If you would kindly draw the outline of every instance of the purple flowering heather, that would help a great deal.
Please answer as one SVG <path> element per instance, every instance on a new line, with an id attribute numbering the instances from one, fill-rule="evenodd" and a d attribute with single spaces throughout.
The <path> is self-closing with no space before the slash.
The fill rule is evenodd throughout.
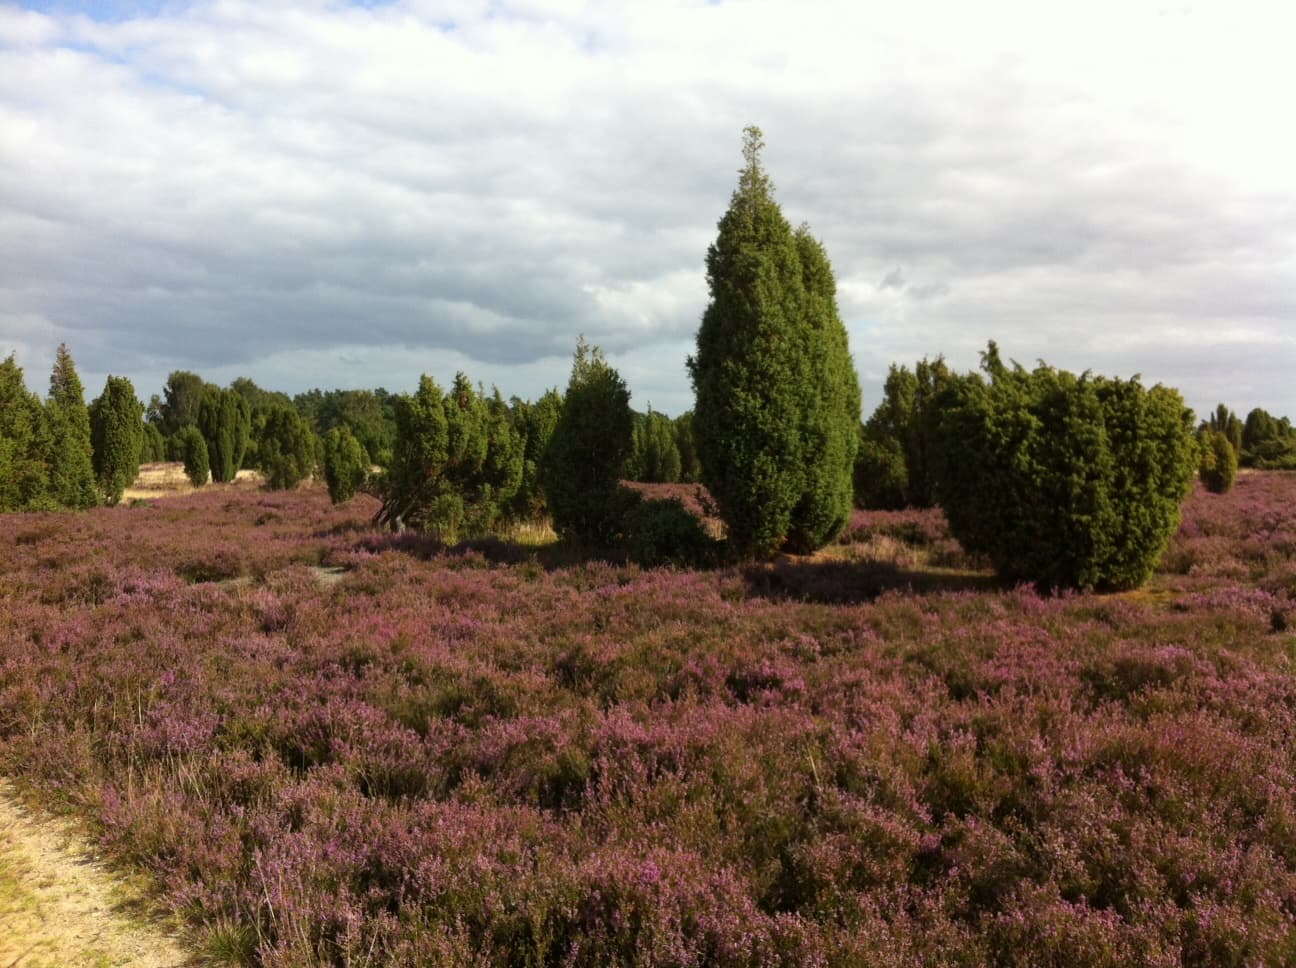
<path id="1" fill-rule="evenodd" d="M 1050 597 L 1000 584 L 950 538 L 939 512 L 859 512 L 833 549 L 756 568 L 686 571 L 573 560 L 496 540 L 449 548 L 425 538 L 370 533 L 371 500 L 333 508 L 322 491 L 213 490 L 140 507 L 0 518 L 0 769 L 35 793 L 83 812 L 119 863 L 155 876 L 161 895 L 210 950 L 257 965 L 434 964 L 564 965 L 1281 964 L 1296 961 L 1296 686 L 1289 615 L 1296 617 L 1296 475 L 1244 473 L 1227 496 L 1195 491 L 1156 577 L 1136 593 Z"/>

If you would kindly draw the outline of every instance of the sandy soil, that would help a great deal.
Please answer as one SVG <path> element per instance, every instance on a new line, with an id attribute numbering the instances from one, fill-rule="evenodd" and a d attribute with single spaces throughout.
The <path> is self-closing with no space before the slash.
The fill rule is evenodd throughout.
<path id="1" fill-rule="evenodd" d="M 136 480 L 124 491 L 122 501 L 140 500 L 183 495 L 195 490 L 185 474 L 183 464 L 178 462 L 142 464 Z M 264 480 L 260 472 L 253 470 L 239 470 L 233 485 L 261 484 Z M 0 968 L 7 968 L 1 961 Z"/>
<path id="2" fill-rule="evenodd" d="M 0 968 L 61 968 L 65 966 L 163 968 L 198 965 L 161 923 L 139 913 L 140 907 L 77 838 L 74 827 L 64 822 L 35 816 L 20 803 L 8 781 L 0 779 Z"/>

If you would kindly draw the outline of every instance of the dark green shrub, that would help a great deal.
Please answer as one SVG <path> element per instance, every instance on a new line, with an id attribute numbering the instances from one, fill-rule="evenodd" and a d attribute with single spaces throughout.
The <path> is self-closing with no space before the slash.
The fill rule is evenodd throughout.
<path id="1" fill-rule="evenodd" d="M 562 409 L 562 395 L 552 388 L 534 402 L 512 399 L 510 409 L 510 421 L 522 441 L 523 451 L 522 475 L 518 489 L 510 503 L 511 517 L 524 520 L 534 520 L 542 517 L 546 509 L 540 469 Z"/>
<path id="2" fill-rule="evenodd" d="M 568 388 L 542 464 L 542 482 L 555 531 L 563 538 L 598 544 L 612 543 L 620 531 L 621 521 L 617 494 L 621 477 L 632 448 L 633 415 L 629 405 L 630 395 L 617 371 L 608 364 L 599 349 L 588 345 L 583 338 L 578 343 Z"/>
<path id="3" fill-rule="evenodd" d="M 476 391 L 465 374 L 459 373 L 450 392 L 444 394 L 434 380 L 424 375 L 416 395 L 397 400 L 395 440 L 391 464 L 380 485 L 384 501 L 376 519 L 398 528 L 404 526 L 435 531 L 451 542 L 464 532 L 479 533 L 487 531 L 505 514 L 523 478 L 525 444 L 511 422 L 509 411 L 497 391 L 489 398 Z"/>
<path id="4" fill-rule="evenodd" d="M 164 436 L 173 437 L 185 428 L 197 424 L 201 403 L 206 391 L 206 384 L 199 375 L 189 371 L 174 371 L 169 375 L 161 401 L 154 397 L 156 405 L 150 404 L 150 413 L 155 412 L 159 428 Z"/>
<path id="5" fill-rule="evenodd" d="M 1201 437 L 1201 454 L 1198 475 L 1204 486 L 1213 493 L 1221 494 L 1226 493 L 1233 487 L 1238 469 L 1238 457 L 1229 439 L 1223 432 L 1208 430 Z"/>
<path id="6" fill-rule="evenodd" d="M 47 465 L 49 486 L 48 495 L 56 505 L 68 508 L 81 509 L 95 506 L 98 502 L 93 465 L 89 413 L 84 401 L 83 388 L 66 345 L 61 344 L 58 349 L 55 364 L 51 374 L 49 398 L 45 410 L 45 437 L 48 447 Z"/>
<path id="7" fill-rule="evenodd" d="M 632 455 L 630 459 L 627 476 L 634 481 L 660 483 L 677 483 L 681 478 L 681 456 L 676 440 L 675 423 L 668 417 L 651 409 L 645 414 L 635 414 Z"/>
<path id="8" fill-rule="evenodd" d="M 324 439 L 322 470 L 332 502 L 338 504 L 348 501 L 364 483 L 368 471 L 369 461 L 368 456 L 359 442 L 347 427 L 343 425 L 329 430 Z"/>
<path id="9" fill-rule="evenodd" d="M 714 498 L 734 549 L 742 556 L 767 557 L 783 549 L 804 553 L 828 542 L 844 527 L 851 509 L 860 397 L 844 327 L 837 312 L 833 274 L 825 252 L 805 227 L 793 232 L 773 198 L 771 182 L 760 165 L 761 132 L 750 126 L 745 133 L 745 168 L 706 259 L 710 299 L 702 319 L 689 369 L 696 395 L 693 428 L 703 481 Z"/>
<path id="10" fill-rule="evenodd" d="M 12 353 L 0 365 L 0 512 L 26 509 L 45 501 L 48 485 L 44 462 L 43 429 L 44 411 L 39 398 L 27 390 L 22 371 Z"/>
<path id="11" fill-rule="evenodd" d="M 632 501 L 624 512 L 622 526 L 622 541 L 631 560 L 648 567 L 668 564 L 683 567 L 700 567 L 717 561 L 720 544 L 709 536 L 696 516 L 688 511 L 677 498 Z"/>
<path id="12" fill-rule="evenodd" d="M 941 395 L 935 427 L 935 466 L 939 497 L 954 535 L 968 552 L 987 554 L 1001 576 L 1050 588 L 1117 589 L 1137 586 L 1149 576 L 1179 522 L 1181 502 L 1189 490 L 1198 453 L 1191 433 L 1191 416 L 1178 392 L 1158 385 L 1146 390 L 1136 379 L 1126 381 L 1067 373 L 1041 365 L 1033 371 L 1003 365 L 993 342 L 982 358 L 987 380 L 975 374 L 949 384 Z"/>
<path id="13" fill-rule="evenodd" d="M 143 430 L 141 454 L 141 463 L 161 462 L 167 460 L 166 441 L 156 424 L 150 422 L 143 425 Z"/>
<path id="14" fill-rule="evenodd" d="M 935 402 L 943 388 L 954 378 L 941 357 L 934 361 L 920 360 L 912 372 L 907 367 L 892 365 L 884 386 L 883 399 L 865 424 L 861 436 L 861 456 L 856 459 L 855 500 L 859 506 L 872 509 L 899 509 L 905 507 L 931 507 L 936 501 L 931 467 L 931 436 Z"/>
<path id="15" fill-rule="evenodd" d="M 184 463 L 185 472 L 192 485 L 197 488 L 205 485 L 210 480 L 210 467 L 208 451 L 204 438 L 195 426 L 189 426 L 177 433 L 173 439 Z"/>
<path id="16" fill-rule="evenodd" d="M 901 442 L 892 438 L 875 436 L 865 427 L 861 427 L 859 447 L 854 468 L 854 494 L 856 504 L 861 508 L 894 510 L 906 507 L 909 480 Z"/>
<path id="17" fill-rule="evenodd" d="M 277 405 L 267 412 L 258 447 L 259 461 L 269 487 L 278 490 L 292 489 L 312 475 L 315 464 L 315 443 L 309 429 L 298 413 L 289 406 Z"/>
<path id="18" fill-rule="evenodd" d="M 89 410 L 94 470 L 99 491 L 105 503 L 111 506 L 119 502 L 124 491 L 138 476 L 144 439 L 143 408 L 129 379 L 110 375 L 107 379 L 103 394 L 92 403 Z"/>
<path id="19" fill-rule="evenodd" d="M 251 411 L 244 398 L 232 390 L 206 385 L 199 405 L 197 424 L 207 444 L 213 480 L 217 482 L 232 482 L 242 464 L 251 429 Z"/>

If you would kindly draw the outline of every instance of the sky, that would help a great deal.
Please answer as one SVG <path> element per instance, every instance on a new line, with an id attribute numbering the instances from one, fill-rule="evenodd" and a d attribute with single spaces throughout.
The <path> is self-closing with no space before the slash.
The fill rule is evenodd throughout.
<path id="1" fill-rule="evenodd" d="M 877 405 L 888 366 L 942 354 L 959 371 L 974 368 L 989 339 L 1010 359 L 1176 386 L 1200 416 L 1222 400 L 1243 416 L 1254 406 L 1296 418 L 1296 58 L 1289 56 L 1296 16 L 1287 3 L 1176 0 L 820 2 L 816 0 L 581 3 L 570 0 L 213 0 L 57 0 L 19 5 L 0 1 L 0 357 L 14 351 L 31 387 L 43 392 L 58 343 L 67 342 L 91 399 L 110 373 L 129 376 L 145 401 L 179 368 L 224 385 L 243 375 L 270 389 L 379 387 L 411 391 L 424 372 L 446 385 L 457 372 L 525 398 L 566 383 L 578 335 L 602 347 L 630 386 L 633 406 L 679 414 L 693 402 L 685 366 L 708 296 L 704 257 L 737 182 L 744 125 L 764 129 L 763 163 L 788 221 L 808 224 L 830 255 L 867 414 Z"/>

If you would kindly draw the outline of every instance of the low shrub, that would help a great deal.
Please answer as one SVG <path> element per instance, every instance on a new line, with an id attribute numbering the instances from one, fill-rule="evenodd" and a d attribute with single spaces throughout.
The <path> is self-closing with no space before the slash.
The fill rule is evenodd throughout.
<path id="1" fill-rule="evenodd" d="M 643 566 L 674 565 L 684 567 L 699 567 L 717 561 L 720 544 L 707 534 L 701 521 L 676 499 L 651 499 L 633 501 L 622 519 L 623 542 L 630 559 Z"/>

